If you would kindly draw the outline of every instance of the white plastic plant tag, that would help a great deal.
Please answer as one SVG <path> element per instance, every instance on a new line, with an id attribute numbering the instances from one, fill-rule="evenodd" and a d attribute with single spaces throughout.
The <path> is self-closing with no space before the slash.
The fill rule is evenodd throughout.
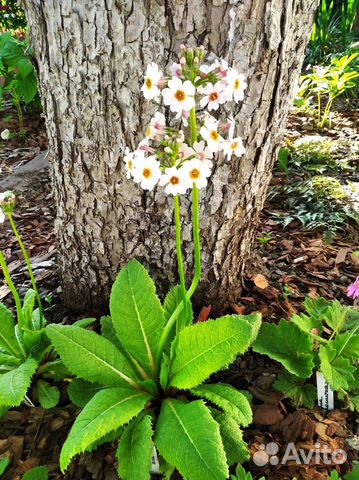
<path id="1" fill-rule="evenodd" d="M 334 393 L 330 386 L 329 386 L 321 372 L 318 371 L 316 372 L 317 390 L 318 406 L 326 410 L 334 410 Z"/>
<path id="2" fill-rule="evenodd" d="M 157 452 L 155 446 L 153 449 L 153 453 L 151 459 L 151 473 L 154 474 L 160 474 L 160 467 Z"/>

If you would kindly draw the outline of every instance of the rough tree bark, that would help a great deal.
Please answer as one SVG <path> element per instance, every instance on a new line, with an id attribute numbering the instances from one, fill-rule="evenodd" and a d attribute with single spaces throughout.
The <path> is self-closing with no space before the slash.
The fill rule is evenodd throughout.
<path id="1" fill-rule="evenodd" d="M 40 85 L 49 140 L 57 215 L 56 226 L 59 243 L 59 263 L 65 301 L 72 308 L 100 309 L 106 305 L 109 290 L 119 267 L 132 257 L 136 257 L 150 268 L 160 286 L 175 282 L 176 263 L 171 206 L 161 191 L 146 194 L 125 178 L 122 157 L 125 147 L 134 148 L 143 134 L 144 126 L 156 107 L 143 99 L 140 90 L 144 68 L 151 60 L 163 66 L 172 60 L 180 44 L 195 45 L 203 44 L 207 50 L 225 58 L 249 78 L 244 102 L 234 111 L 247 151 L 245 157 L 228 162 L 219 156 L 209 187 L 201 193 L 202 237 L 204 271 L 199 298 L 223 307 L 230 301 L 235 301 L 241 290 L 241 275 L 251 250 L 255 222 L 262 207 L 291 102 L 293 86 L 300 69 L 318 0 L 112 0 L 23 0 L 39 65 Z M 192 266 L 190 226 L 184 230 L 186 262 Z M 183 211 L 189 211 L 189 204 L 184 203 Z"/>

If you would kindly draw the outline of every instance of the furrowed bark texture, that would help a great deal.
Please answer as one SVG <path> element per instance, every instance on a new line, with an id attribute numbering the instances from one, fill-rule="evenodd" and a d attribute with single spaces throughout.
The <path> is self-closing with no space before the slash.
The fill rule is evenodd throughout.
<path id="1" fill-rule="evenodd" d="M 219 155 L 208 188 L 201 193 L 203 277 L 196 301 L 210 302 L 220 308 L 237 299 L 241 289 L 241 275 L 251 250 L 255 223 L 262 207 L 291 102 L 293 88 L 300 68 L 318 0 L 127 0 L 24 0 L 25 7 L 39 66 L 40 85 L 49 139 L 57 214 L 56 228 L 60 246 L 59 263 L 65 301 L 70 307 L 100 310 L 106 305 L 111 285 L 120 267 L 131 258 L 135 257 L 149 267 L 159 287 L 166 290 L 176 281 L 176 261 L 171 199 L 165 198 L 162 189 L 146 194 L 125 176 L 123 158 L 124 147 L 135 148 L 151 115 L 159 107 L 144 100 L 140 91 L 144 71 L 148 62 L 155 61 L 163 67 L 173 61 L 181 43 L 192 46 L 203 44 L 207 50 L 225 58 L 248 77 L 248 86 L 244 101 L 235 108 L 234 114 L 247 149 L 245 157 L 228 161 Z M 185 255 L 190 275 L 193 263 L 190 222 L 184 228 Z M 186 198 L 181 205 L 189 220 L 190 202 Z"/>

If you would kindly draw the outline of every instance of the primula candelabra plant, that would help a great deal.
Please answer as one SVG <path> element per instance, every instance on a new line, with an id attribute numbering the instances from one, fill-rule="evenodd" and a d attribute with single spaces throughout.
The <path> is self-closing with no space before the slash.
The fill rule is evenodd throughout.
<path id="1" fill-rule="evenodd" d="M 0 263 L 4 277 L 15 301 L 17 317 L 16 321 L 10 310 L 4 304 L 0 303 L 0 416 L 10 407 L 17 406 L 24 401 L 27 405 L 34 406 L 28 391 L 34 376 L 33 389 L 33 394 L 44 408 L 50 408 L 57 405 L 60 395 L 58 388 L 46 380 L 61 378 L 64 372 L 64 368 L 54 354 L 49 341 L 44 331 L 46 321 L 43 314 L 42 304 L 28 254 L 16 227 L 13 217 L 13 212 L 15 205 L 15 195 L 11 192 L 0 193 L 0 223 L 4 223 L 7 217 L 17 239 L 29 271 L 31 282 L 33 288 L 27 291 L 22 302 L 12 279 L 3 254 L 0 250 Z"/>
<path id="2" fill-rule="evenodd" d="M 204 49 L 182 49 L 180 63 L 172 66 L 173 76 L 165 78 L 154 63 L 147 68 L 143 90 L 148 99 L 163 96 L 164 102 L 185 126 L 189 122 L 189 133 L 166 125 L 164 115 L 157 113 L 147 130 L 147 137 L 135 152 L 127 154 L 125 159 L 128 174 L 145 189 L 151 190 L 157 183 L 163 185 L 167 193 L 173 195 L 180 285 L 172 288 L 161 306 L 153 282 L 142 265 L 133 259 L 120 272 L 113 286 L 110 301 L 110 317 L 101 318 L 102 335 L 73 326 L 51 325 L 47 327 L 48 335 L 66 367 L 78 378 L 70 384 L 69 393 L 73 401 L 84 408 L 76 420 L 62 449 L 60 461 L 62 470 L 66 469 L 74 455 L 93 449 L 101 443 L 119 438 L 117 454 L 119 476 L 127 480 L 150 480 L 151 458 L 155 450 L 159 460 L 159 470 L 169 479 L 176 468 L 187 480 L 226 480 L 229 475 L 229 465 L 246 460 L 249 452 L 242 438 L 241 426 L 251 424 L 252 414 L 249 395 L 223 383 L 203 383 L 215 372 L 227 366 L 246 351 L 255 338 L 261 323 L 260 314 L 246 316 L 230 315 L 194 325 L 191 298 L 199 282 L 201 270 L 198 207 L 198 190 L 205 187 L 211 170 L 214 153 L 223 149 L 229 155 L 243 152 L 241 139 L 233 137 L 233 121 L 227 129 L 227 141 L 218 132 L 219 121 L 205 114 L 200 121 L 196 110 L 198 99 L 201 108 L 216 109 L 225 101 L 242 99 L 245 84 L 243 78 L 223 61 L 203 66 Z M 187 290 L 182 257 L 179 195 L 190 189 L 193 195 L 193 223 L 195 270 L 193 281 Z M 202 125 L 198 136 L 199 120 Z"/>

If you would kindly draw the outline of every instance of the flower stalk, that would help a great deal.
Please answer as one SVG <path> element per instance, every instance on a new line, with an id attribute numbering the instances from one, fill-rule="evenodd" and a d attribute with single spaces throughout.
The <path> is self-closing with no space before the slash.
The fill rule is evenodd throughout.
<path id="1" fill-rule="evenodd" d="M 30 277 L 32 286 L 34 290 L 38 305 L 40 317 L 40 329 L 43 325 L 43 311 L 41 299 L 33 272 L 29 256 L 21 238 L 20 234 L 19 234 L 15 223 L 11 213 L 9 213 L 8 216 L 12 229 L 16 237 L 20 247 L 29 272 Z"/>
<path id="2" fill-rule="evenodd" d="M 181 300 L 169 318 L 160 338 L 155 361 L 159 369 L 162 355 L 170 334 L 182 312 L 186 325 L 190 308 L 190 301 L 199 284 L 202 270 L 200 234 L 199 201 L 199 190 L 206 187 L 212 171 L 214 155 L 221 150 L 229 160 L 233 155 L 238 157 L 246 153 L 241 137 L 234 137 L 235 123 L 231 117 L 224 124 L 208 112 L 217 111 L 225 102 L 242 102 L 247 85 L 244 75 L 228 65 L 225 60 L 217 59 L 211 64 L 203 64 L 206 54 L 204 47 L 188 48 L 181 46 L 179 61 L 170 67 L 170 75 L 164 75 L 158 66 L 153 62 L 148 65 L 141 90 L 147 100 L 163 99 L 163 104 L 175 115 L 174 124 L 168 124 L 165 115 L 159 111 L 155 113 L 146 129 L 145 137 L 134 152 L 126 149 L 124 159 L 127 178 L 131 178 L 145 190 L 152 191 L 157 184 L 163 187 L 165 194 L 174 196 L 174 215 L 176 234 L 176 248 Z M 194 272 L 192 281 L 187 291 L 183 254 L 180 196 L 186 194 L 188 190 L 192 190 L 192 227 L 194 258 Z"/>
<path id="3" fill-rule="evenodd" d="M 17 311 L 18 322 L 21 326 L 23 320 L 22 307 L 20 298 L 16 288 L 13 282 L 9 271 L 6 262 L 5 258 L 2 252 L 0 250 L 0 264 L 4 274 L 5 280 L 8 286 L 9 287 L 14 299 Z"/>

